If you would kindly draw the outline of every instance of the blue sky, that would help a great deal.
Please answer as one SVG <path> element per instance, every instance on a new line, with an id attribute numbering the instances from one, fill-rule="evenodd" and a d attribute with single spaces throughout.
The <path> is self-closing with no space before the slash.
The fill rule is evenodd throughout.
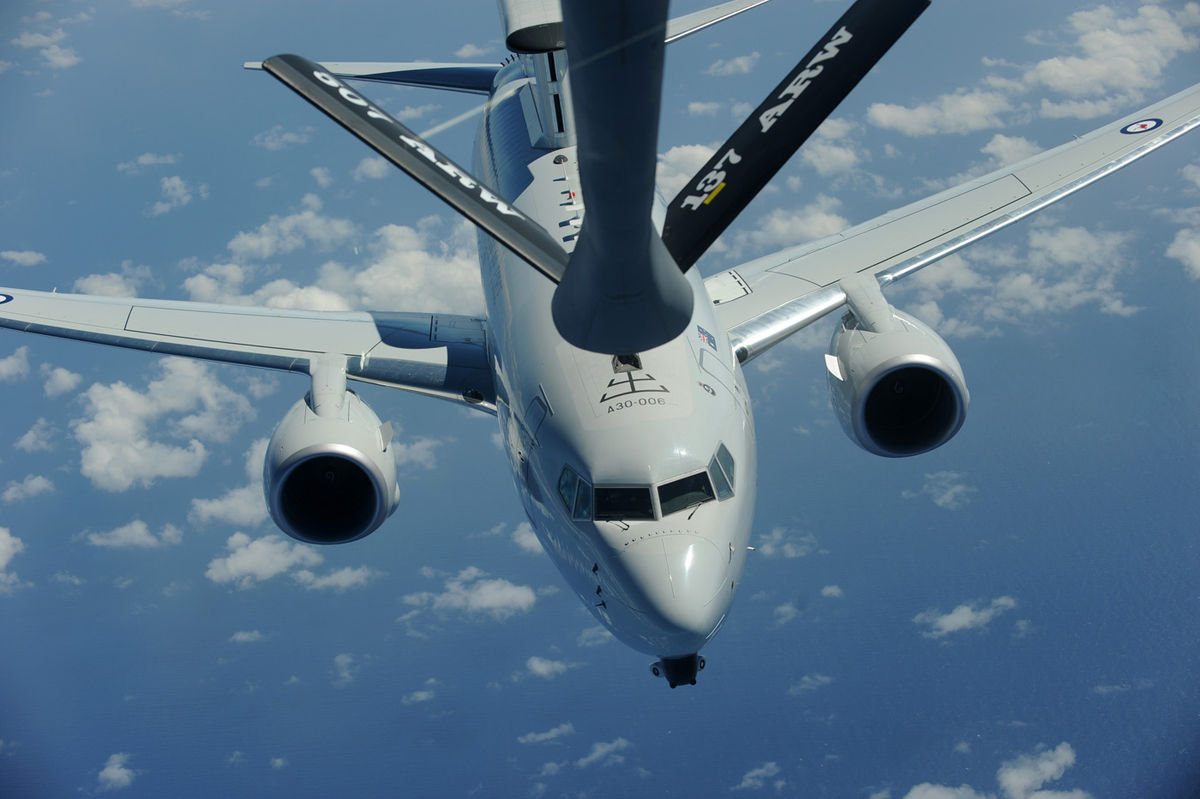
<path id="1" fill-rule="evenodd" d="M 266 519 L 259 478 L 264 437 L 305 388 L 304 380 L 0 332 L 0 376 L 7 429 L 0 450 L 0 796 L 416 795 L 609 796 L 784 795 L 911 799 L 1181 796 L 1197 781 L 1200 758 L 1197 393 L 1200 363 L 1193 322 L 1200 303 L 1200 142 L 1194 133 L 1067 201 L 896 286 L 892 301 L 941 330 L 962 362 L 974 400 L 963 432 L 937 452 L 897 462 L 868 456 L 843 437 L 828 403 L 820 355 L 831 331 L 823 324 L 755 361 L 748 370 L 761 444 L 756 547 L 730 621 L 710 647 L 698 687 L 673 691 L 649 676 L 648 660 L 604 635 L 531 540 L 496 441 L 495 420 L 422 398 L 364 388 L 363 397 L 399 429 L 402 507 L 382 529 L 356 545 L 315 550 L 281 537 Z M 491 2 L 315 4 L 144 0 L 97 5 L 54 0 L 0 5 L 0 285 L 262 304 L 472 312 L 480 308 L 471 229 L 268 76 L 239 66 L 284 50 L 332 60 L 500 60 L 499 20 Z M 1200 74 L 1200 6 L 1190 2 L 937 2 L 700 264 L 708 272 L 855 223 L 963 178 L 1060 142 L 1192 84 Z M 781 0 L 670 47 L 659 160 L 663 184 L 678 186 L 841 13 L 842 3 Z M 369 86 L 366 93 L 422 131 L 473 109 L 470 96 Z M 474 132 L 470 120 L 436 135 L 438 146 L 466 162 Z"/>

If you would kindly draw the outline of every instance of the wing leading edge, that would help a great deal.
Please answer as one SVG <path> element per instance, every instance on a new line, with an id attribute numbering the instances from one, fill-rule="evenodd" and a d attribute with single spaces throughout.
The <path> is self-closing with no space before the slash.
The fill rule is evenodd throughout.
<path id="1" fill-rule="evenodd" d="M 313 361 L 329 354 L 346 358 L 348 378 L 445 398 L 494 412 L 494 392 L 487 354 L 485 319 L 444 314 L 303 311 L 51 293 L 0 288 L 0 327 L 133 349 L 309 374 Z"/>
<path id="2" fill-rule="evenodd" d="M 1200 88 L 1199 84 L 1063 145 L 893 211 L 832 236 L 765 256 L 708 278 L 706 284 L 740 361 L 745 362 L 846 303 L 846 294 L 839 283 L 862 273 L 872 273 L 884 287 L 1095 182 L 1200 125 Z"/>

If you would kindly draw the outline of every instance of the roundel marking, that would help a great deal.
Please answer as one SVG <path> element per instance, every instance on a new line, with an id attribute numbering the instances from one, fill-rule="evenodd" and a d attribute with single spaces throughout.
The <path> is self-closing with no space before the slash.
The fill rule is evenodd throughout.
<path id="1" fill-rule="evenodd" d="M 1121 129 L 1121 133 L 1126 134 L 1138 134 L 1148 132 L 1160 127 L 1163 123 L 1162 119 L 1154 118 L 1149 118 L 1140 120 L 1127 125 Z"/>
<path id="2" fill-rule="evenodd" d="M 0 305 L 11 301 L 14 299 L 13 296 L 5 294 L 0 294 Z"/>

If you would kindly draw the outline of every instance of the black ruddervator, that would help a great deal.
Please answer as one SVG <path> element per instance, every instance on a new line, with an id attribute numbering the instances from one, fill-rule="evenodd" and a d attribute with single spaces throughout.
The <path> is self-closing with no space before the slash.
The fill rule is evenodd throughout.
<path id="1" fill-rule="evenodd" d="M 582 199 L 587 214 L 575 248 L 569 256 L 543 229 L 431 145 L 318 64 L 295 55 L 277 55 L 264 62 L 263 67 L 557 284 L 552 309 L 556 327 L 568 342 L 583 349 L 610 354 L 642 352 L 677 337 L 691 320 L 693 293 L 681 274 L 687 271 L 928 6 L 930 0 L 858 0 L 811 49 L 670 203 L 660 237 L 651 220 L 668 0 L 563 0 L 563 26 L 570 71 Z"/>

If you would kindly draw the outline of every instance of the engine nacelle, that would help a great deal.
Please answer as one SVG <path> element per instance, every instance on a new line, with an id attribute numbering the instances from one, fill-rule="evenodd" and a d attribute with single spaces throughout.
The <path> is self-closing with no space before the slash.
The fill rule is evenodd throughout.
<path id="1" fill-rule="evenodd" d="M 832 339 L 826 360 L 832 404 L 847 435 L 867 451 L 886 457 L 905 457 L 932 450 L 956 435 L 964 420 L 970 399 L 961 367 L 948 345 L 928 326 L 895 308 L 889 308 L 891 319 L 878 333 L 861 324 L 851 312 L 845 315 Z"/>
<path id="2" fill-rule="evenodd" d="M 354 393 L 345 389 L 340 405 L 325 400 L 320 416 L 313 409 L 312 394 L 293 405 L 275 429 L 268 446 L 264 472 L 264 490 L 272 518 L 278 527 L 290 536 L 309 544 L 331 544 L 355 541 L 376 530 L 398 506 L 399 494 L 394 456 L 390 449 L 391 425 L 382 425 L 377 415 Z"/>

